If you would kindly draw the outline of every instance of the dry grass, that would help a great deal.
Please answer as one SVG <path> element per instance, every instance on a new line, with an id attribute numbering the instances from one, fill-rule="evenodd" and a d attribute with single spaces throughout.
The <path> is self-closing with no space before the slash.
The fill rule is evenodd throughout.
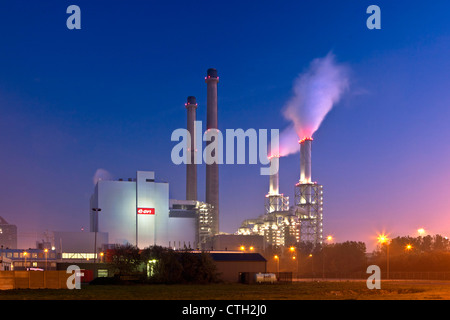
<path id="1" fill-rule="evenodd" d="M 382 282 L 381 290 L 371 290 L 367 289 L 365 281 L 321 281 L 319 282 L 301 282 L 289 284 L 257 285 L 233 284 L 189 285 L 94 285 L 84 285 L 81 290 L 49 290 L 45 289 L 29 290 L 10 290 L 0 291 L 0 299 L 7 300 L 346 300 L 350 299 L 361 300 L 421 300 L 428 299 L 435 300 L 450 300 L 450 282 L 416 281 L 390 281 Z"/>

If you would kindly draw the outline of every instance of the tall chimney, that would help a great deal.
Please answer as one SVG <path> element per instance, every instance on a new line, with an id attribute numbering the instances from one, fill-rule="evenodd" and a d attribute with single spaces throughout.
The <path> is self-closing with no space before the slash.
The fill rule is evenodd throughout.
<path id="1" fill-rule="evenodd" d="M 214 206 L 212 217 L 213 222 L 212 225 L 212 234 L 214 235 L 219 233 L 219 181 L 218 166 L 217 162 L 212 164 L 206 164 L 206 202 Z M 219 81 L 216 69 L 211 68 L 207 70 L 207 75 L 205 79 L 207 86 L 207 130 L 218 129 L 218 115 L 217 85 Z M 207 145 L 212 142 L 210 140 Z"/>
<path id="2" fill-rule="evenodd" d="M 186 200 L 197 200 L 197 176 L 196 153 L 196 148 L 195 140 L 196 134 L 195 130 L 196 112 L 197 107 L 196 98 L 193 96 L 189 96 L 185 105 L 187 112 L 187 129 L 190 135 L 191 139 L 190 144 L 188 147 L 188 156 L 190 160 L 186 166 Z"/>
<path id="3" fill-rule="evenodd" d="M 303 139 L 299 141 L 300 145 L 300 183 L 311 183 L 311 154 L 312 138 L 308 137 Z"/>
<path id="4" fill-rule="evenodd" d="M 279 195 L 279 171 L 278 169 L 276 173 L 269 176 L 269 191 L 268 196 L 275 195 Z M 271 155 L 270 158 L 270 167 L 274 167 L 279 168 L 279 155 Z"/>

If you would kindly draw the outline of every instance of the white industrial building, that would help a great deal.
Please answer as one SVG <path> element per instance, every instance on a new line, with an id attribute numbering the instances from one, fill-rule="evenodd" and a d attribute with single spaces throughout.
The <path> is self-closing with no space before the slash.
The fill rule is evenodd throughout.
<path id="1" fill-rule="evenodd" d="M 154 245 L 178 248 L 199 248 L 205 233 L 209 235 L 211 230 L 208 220 L 208 215 L 210 206 L 202 202 L 190 200 L 169 200 L 169 183 L 155 181 L 155 173 L 147 171 L 138 171 L 135 178 L 112 180 L 98 180 L 94 192 L 90 200 L 90 232 L 107 232 L 109 244 L 131 244 L 143 248 Z"/>

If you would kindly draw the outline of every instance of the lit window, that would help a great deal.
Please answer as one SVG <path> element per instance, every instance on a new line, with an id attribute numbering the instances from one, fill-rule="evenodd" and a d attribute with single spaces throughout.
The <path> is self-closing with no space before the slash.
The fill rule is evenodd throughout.
<path id="1" fill-rule="evenodd" d="M 108 270 L 106 269 L 98 269 L 98 277 L 108 277 Z"/>

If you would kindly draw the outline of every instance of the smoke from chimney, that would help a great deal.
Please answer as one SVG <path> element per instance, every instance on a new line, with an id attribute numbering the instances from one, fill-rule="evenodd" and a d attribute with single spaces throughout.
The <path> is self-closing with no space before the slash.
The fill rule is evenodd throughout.
<path id="1" fill-rule="evenodd" d="M 312 61 L 307 71 L 299 75 L 294 83 L 293 91 L 293 95 L 284 107 L 283 112 L 284 117 L 291 122 L 289 126 L 280 133 L 280 154 L 284 156 L 299 151 L 298 144 L 299 139 L 312 138 L 313 134 L 319 127 L 325 117 L 332 108 L 341 98 L 343 94 L 348 88 L 349 83 L 348 74 L 348 68 L 341 64 L 336 63 L 334 54 L 330 53 L 323 58 L 318 58 Z"/>

